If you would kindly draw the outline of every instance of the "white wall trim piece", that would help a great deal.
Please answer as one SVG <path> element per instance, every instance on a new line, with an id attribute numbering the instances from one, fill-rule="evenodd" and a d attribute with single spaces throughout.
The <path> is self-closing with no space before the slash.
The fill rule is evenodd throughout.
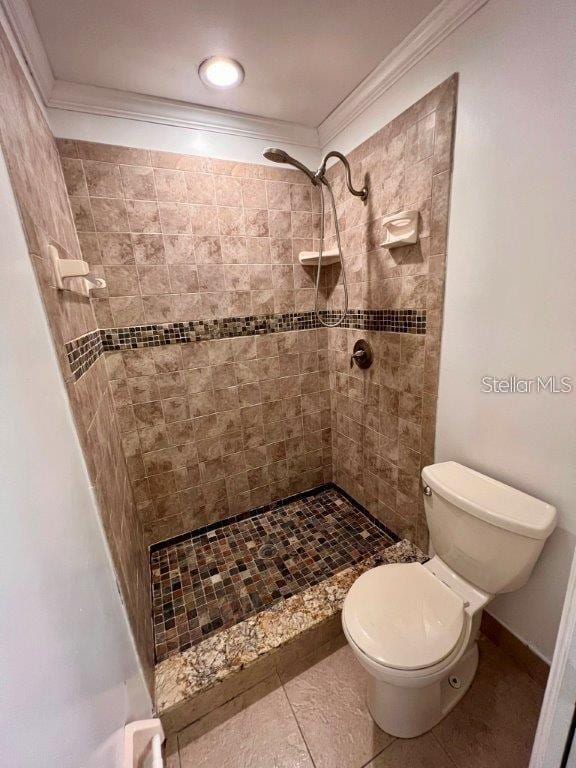
<path id="1" fill-rule="evenodd" d="M 575 660 L 576 656 L 576 558 L 573 558 L 554 656 L 531 755 L 530 768 L 548 768 L 560 765 L 563 752 L 568 736 L 574 709 L 573 699 L 576 688 Z"/>
<path id="2" fill-rule="evenodd" d="M 318 127 L 321 147 L 325 146 L 406 73 L 410 69 L 489 0 L 443 0 L 341 103 Z"/>
<path id="3" fill-rule="evenodd" d="M 317 129 L 298 124 L 191 104 L 185 102 L 95 86 L 56 80 L 47 103 L 47 107 L 112 117 L 119 117 L 210 132 L 223 133 L 253 138 L 264 139 L 311 147 L 319 147 Z"/>

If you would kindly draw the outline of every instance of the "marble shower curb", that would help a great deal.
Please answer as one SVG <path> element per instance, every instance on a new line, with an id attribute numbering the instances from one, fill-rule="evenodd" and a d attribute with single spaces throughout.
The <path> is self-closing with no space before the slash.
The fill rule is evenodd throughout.
<path id="1" fill-rule="evenodd" d="M 357 565 L 346 569 L 323 581 L 202 642 L 188 650 L 163 661 L 156 666 L 155 677 L 157 711 L 167 733 L 175 733 L 255 685 L 275 671 L 288 668 L 294 662 L 335 637 L 341 631 L 340 612 L 345 597 L 352 583 L 369 568 L 382 564 L 405 562 L 424 562 L 427 558 L 418 548 L 406 539 L 377 552 Z"/>

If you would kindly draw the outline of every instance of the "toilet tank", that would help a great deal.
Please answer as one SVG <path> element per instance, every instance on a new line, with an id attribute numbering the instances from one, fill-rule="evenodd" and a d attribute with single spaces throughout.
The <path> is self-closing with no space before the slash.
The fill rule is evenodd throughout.
<path id="1" fill-rule="evenodd" d="M 424 503 L 431 544 L 435 553 L 454 571 L 470 583 L 491 594 L 515 591 L 527 582 L 546 540 L 556 525 L 556 511 L 553 506 L 455 462 L 444 462 L 425 467 L 422 472 L 425 489 Z"/>

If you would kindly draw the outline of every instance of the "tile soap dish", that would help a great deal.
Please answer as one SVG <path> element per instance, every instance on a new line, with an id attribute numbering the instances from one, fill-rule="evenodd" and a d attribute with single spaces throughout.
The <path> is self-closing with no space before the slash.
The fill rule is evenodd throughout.
<path id="1" fill-rule="evenodd" d="M 318 252 L 314 251 L 303 251 L 299 253 L 299 261 L 302 266 L 317 266 L 319 262 Z M 326 266 L 335 263 L 340 262 L 340 255 L 338 249 L 331 249 L 323 252 L 322 259 L 322 266 Z"/>
<path id="2" fill-rule="evenodd" d="M 386 239 L 381 243 L 381 247 L 390 249 L 405 245 L 414 244 L 418 241 L 419 233 L 419 210 L 409 210 L 400 212 L 384 218 L 382 222 L 386 235 Z"/>

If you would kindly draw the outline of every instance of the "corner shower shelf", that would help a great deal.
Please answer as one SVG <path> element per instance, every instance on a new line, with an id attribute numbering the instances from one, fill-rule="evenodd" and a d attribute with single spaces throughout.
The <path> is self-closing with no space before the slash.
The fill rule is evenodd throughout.
<path id="1" fill-rule="evenodd" d="M 318 252 L 314 251 L 303 251 L 299 253 L 299 261 L 302 266 L 317 266 L 319 262 Z M 322 266 L 327 266 L 341 261 L 338 249 L 333 249 L 323 252 L 322 259 Z"/>

